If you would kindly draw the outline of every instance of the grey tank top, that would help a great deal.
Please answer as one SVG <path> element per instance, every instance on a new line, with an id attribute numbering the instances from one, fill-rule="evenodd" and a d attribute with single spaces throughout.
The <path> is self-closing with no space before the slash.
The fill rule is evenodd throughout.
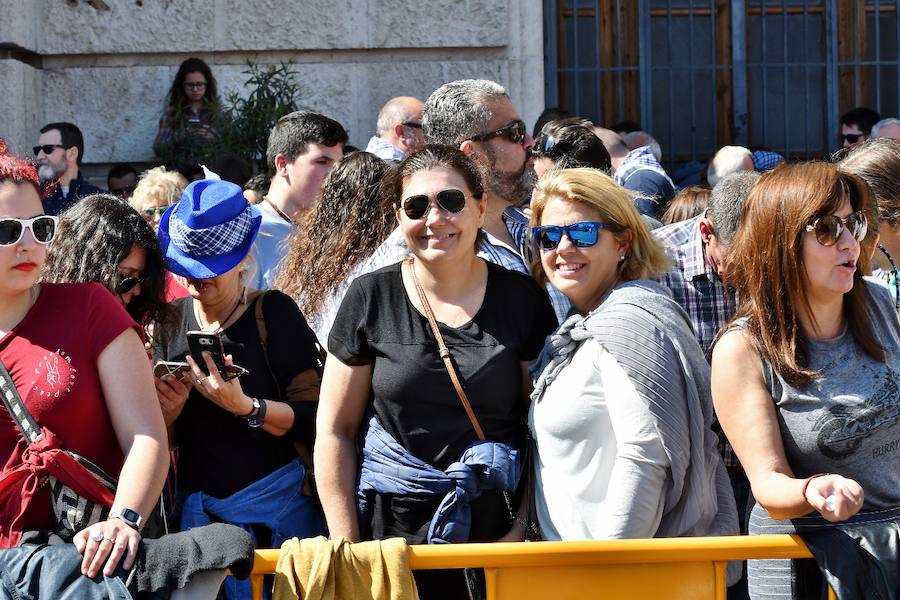
<path id="1" fill-rule="evenodd" d="M 847 330 L 836 338 L 811 341 L 808 345 L 810 357 L 809 367 L 821 375 L 806 387 L 795 388 L 774 371 L 768 361 L 762 359 L 764 379 L 776 405 L 782 439 L 789 464 L 799 479 L 821 472 L 836 473 L 856 480 L 865 492 L 864 511 L 900 506 L 900 322 L 889 293 L 881 284 L 865 281 L 870 298 L 869 312 L 872 328 L 885 350 L 886 361 L 881 363 L 865 354 Z M 745 321 L 734 323 L 739 328 L 745 326 Z"/>

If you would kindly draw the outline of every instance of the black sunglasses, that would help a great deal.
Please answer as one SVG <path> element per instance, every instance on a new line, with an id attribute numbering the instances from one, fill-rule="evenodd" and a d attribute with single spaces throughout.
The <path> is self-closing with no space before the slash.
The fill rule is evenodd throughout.
<path id="1" fill-rule="evenodd" d="M 438 206 L 445 211 L 452 213 L 458 213 L 465 207 L 466 199 L 465 195 L 461 190 L 455 189 L 448 189 L 438 192 L 435 197 Z M 407 217 L 413 220 L 418 220 L 424 218 L 430 210 L 431 204 L 430 199 L 428 195 L 417 195 L 411 196 L 403 200 L 402 207 Z"/>
<path id="2" fill-rule="evenodd" d="M 557 140 L 551 135 L 545 134 L 541 134 L 535 141 L 534 145 L 530 149 L 531 154 L 538 157 L 542 156 L 549 155 L 557 143 Z"/>
<path id="3" fill-rule="evenodd" d="M 853 144 L 857 143 L 857 141 L 869 134 L 865 133 L 854 134 L 850 134 L 843 134 L 840 136 L 842 140 L 846 140 L 848 143 Z"/>
<path id="4" fill-rule="evenodd" d="M 564 234 L 568 238 L 575 247 L 583 248 L 593 246 L 598 242 L 600 229 L 607 229 L 612 232 L 622 231 L 621 225 L 609 222 L 579 222 L 573 224 L 561 226 L 554 225 L 540 226 L 532 228 L 532 234 L 533 238 L 542 250 L 551 250 L 557 248 Z"/>
<path id="5" fill-rule="evenodd" d="M 811 224 L 806 225 L 805 230 L 814 232 L 818 242 L 824 246 L 831 246 L 837 243 L 845 227 L 849 229 L 853 237 L 857 242 L 861 242 L 867 234 L 867 218 L 861 211 L 857 211 L 844 218 L 834 215 L 828 215 L 818 218 Z"/>
<path id="6" fill-rule="evenodd" d="M 57 217 L 48 215 L 42 215 L 29 219 L 23 219 L 11 217 L 0 218 L 0 246 L 11 246 L 21 242 L 26 229 L 30 229 L 33 237 L 38 243 L 49 244 L 54 238 L 57 222 Z"/>
<path id="7" fill-rule="evenodd" d="M 422 123 L 410 122 L 403 122 L 402 125 L 413 128 L 418 129 L 422 129 Z"/>
<path id="8" fill-rule="evenodd" d="M 496 137 L 507 137 L 512 143 L 520 144 L 524 142 L 526 134 L 526 130 L 525 123 L 521 120 L 515 120 L 501 128 L 493 131 L 479 134 L 471 137 L 471 141 L 482 142 L 487 141 Z"/>
<path id="9" fill-rule="evenodd" d="M 34 155 L 37 156 L 42 150 L 46 156 L 52 153 L 54 149 L 59 148 L 66 149 L 66 146 L 58 144 L 45 144 L 41 145 L 37 145 L 32 148 Z"/>
<path id="10" fill-rule="evenodd" d="M 115 292 L 119 295 L 123 295 L 133 290 L 135 287 L 144 282 L 145 278 L 140 278 L 132 276 L 123 276 L 119 274 L 114 285 Z"/>

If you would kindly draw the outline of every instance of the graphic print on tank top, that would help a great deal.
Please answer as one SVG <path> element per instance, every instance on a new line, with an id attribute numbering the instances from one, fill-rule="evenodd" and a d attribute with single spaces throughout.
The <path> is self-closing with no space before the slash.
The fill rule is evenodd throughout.
<path id="1" fill-rule="evenodd" d="M 863 365 L 857 382 L 872 381 L 871 391 L 864 402 L 853 405 L 841 403 L 839 394 L 832 395 L 831 399 L 834 403 L 816 417 L 810 417 L 814 421 L 813 430 L 817 436 L 817 445 L 822 454 L 833 460 L 845 459 L 856 452 L 865 440 L 883 428 L 887 430 L 900 424 L 900 389 L 898 373 L 888 366 L 879 374 L 869 365 Z M 872 449 L 872 458 L 878 458 L 897 450 L 900 445 L 900 435 L 898 439 L 881 444 Z M 833 366 L 826 365 L 825 371 Z M 880 437 L 884 437 L 885 433 L 881 432 Z"/>

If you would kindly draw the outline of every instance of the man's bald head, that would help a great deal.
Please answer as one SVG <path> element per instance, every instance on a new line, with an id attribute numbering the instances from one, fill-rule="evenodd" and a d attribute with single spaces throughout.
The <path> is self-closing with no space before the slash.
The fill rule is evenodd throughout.
<path id="1" fill-rule="evenodd" d="M 383 106 L 377 118 L 376 133 L 382 139 L 407 153 L 421 147 L 423 143 L 421 123 L 422 117 L 423 102 L 417 98 L 406 96 L 399 96 L 391 99 Z"/>

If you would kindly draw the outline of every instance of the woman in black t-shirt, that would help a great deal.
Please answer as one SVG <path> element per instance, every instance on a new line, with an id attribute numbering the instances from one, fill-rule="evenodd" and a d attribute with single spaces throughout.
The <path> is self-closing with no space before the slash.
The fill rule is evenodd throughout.
<path id="1" fill-rule="evenodd" d="M 334 359 L 326 363 L 317 425 L 316 462 L 319 489 L 331 536 L 345 536 L 353 541 L 401 536 L 411 543 L 424 543 L 429 537 L 429 525 L 445 493 L 374 492 L 367 513 L 358 518 L 355 486 L 360 468 L 357 437 L 369 408 L 374 414 L 367 437 L 378 429 L 402 447 L 402 451 L 440 472 L 450 467 L 478 438 L 442 361 L 412 277 L 420 282 L 473 410 L 487 440 L 523 449 L 529 382 L 527 363 L 536 357 L 547 334 L 555 327 L 555 316 L 545 292 L 529 277 L 486 262 L 475 254 L 486 207 L 478 167 L 458 149 L 430 145 L 406 158 L 385 185 L 397 208 L 398 222 L 414 258 L 409 266 L 392 265 L 356 279 L 346 294 L 331 331 L 327 348 Z M 500 489 L 486 489 L 472 504 L 469 541 L 495 541 L 510 530 L 510 514 Z M 430 586 L 416 573 L 422 597 L 458 597 L 462 580 L 457 572 Z"/>

